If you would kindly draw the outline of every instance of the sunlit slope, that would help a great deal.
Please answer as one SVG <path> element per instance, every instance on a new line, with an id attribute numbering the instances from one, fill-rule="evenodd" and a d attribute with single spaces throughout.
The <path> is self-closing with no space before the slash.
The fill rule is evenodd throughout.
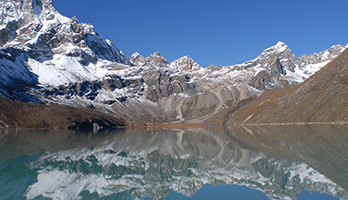
<path id="1" fill-rule="evenodd" d="M 242 103 L 237 107 L 229 111 L 226 116 L 227 123 L 270 123 L 317 122 L 333 122 L 348 121 L 348 62 L 348 50 L 345 50 L 336 58 L 304 82 L 296 87 L 279 90 L 267 91 L 252 101 Z"/>

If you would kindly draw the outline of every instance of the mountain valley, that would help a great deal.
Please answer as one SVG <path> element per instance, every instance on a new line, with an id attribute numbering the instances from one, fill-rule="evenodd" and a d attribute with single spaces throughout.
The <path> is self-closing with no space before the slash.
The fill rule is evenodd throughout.
<path id="1" fill-rule="evenodd" d="M 335 45 L 322 52 L 296 57 L 285 43 L 281 42 L 264 50 L 254 59 L 240 64 L 225 66 L 211 66 L 204 68 L 187 55 L 170 62 L 158 52 L 145 57 L 136 52 L 128 58 L 111 41 L 103 39 L 90 24 L 80 23 L 76 17 L 70 18 L 61 15 L 53 6 L 51 0 L 31 0 L 23 1 L 7 0 L 1 2 L 0 35 L 0 97 L 22 101 L 21 105 L 2 101 L 2 106 L 16 106 L 12 110 L 25 108 L 30 105 L 22 102 L 34 102 L 46 109 L 51 105 L 63 105 L 74 110 L 79 110 L 85 114 L 98 113 L 99 119 L 87 118 L 98 126 L 106 126 L 97 122 L 103 116 L 118 116 L 110 126 L 174 124 L 202 124 L 211 123 L 218 116 L 223 116 L 239 106 L 241 101 L 264 97 L 273 92 L 294 90 L 298 88 L 305 92 L 310 81 L 305 81 L 327 64 L 333 68 L 335 64 L 329 62 L 344 51 L 348 45 Z M 17 117 L 4 110 L 1 114 L 0 126 L 10 128 L 39 128 L 52 127 L 66 128 L 73 126 L 70 122 L 60 126 L 52 124 L 54 120 L 43 125 L 42 121 L 38 120 L 38 125 L 27 125 Z M 274 118 L 267 120 L 257 120 L 256 114 L 248 119 L 234 115 L 228 119 L 232 123 L 277 122 L 278 117 L 273 113 Z M 292 122 L 307 122 L 320 120 L 316 118 L 297 118 L 294 114 Z M 302 94 L 298 92 L 292 96 L 293 101 L 289 101 L 288 107 L 299 103 L 296 96 Z M 333 116 L 321 120 L 328 121 L 347 120 L 343 117 Z M 268 110 L 268 103 L 256 108 Z M 73 115 L 64 113 L 65 120 Z M 18 111 L 23 115 L 30 112 Z M 283 122 L 287 122 L 287 118 L 281 118 Z M 278 90 L 282 88 L 293 88 L 286 90 Z M 248 117 L 253 115 L 248 113 Z"/>

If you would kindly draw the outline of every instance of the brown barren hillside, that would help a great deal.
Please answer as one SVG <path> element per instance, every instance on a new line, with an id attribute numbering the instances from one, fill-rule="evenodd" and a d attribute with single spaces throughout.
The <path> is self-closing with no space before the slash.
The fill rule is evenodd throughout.
<path id="1" fill-rule="evenodd" d="M 314 122 L 348 122 L 348 48 L 335 59 L 322 68 L 322 69 L 298 86 L 284 89 L 266 91 L 261 95 L 252 101 L 240 102 L 240 104 L 227 112 L 224 116 L 226 122 L 231 124 L 240 123 L 254 124 L 261 123 L 294 123 L 303 122 L 307 123 Z"/>
<path id="2" fill-rule="evenodd" d="M 50 129 L 89 129 L 97 130 L 105 128 L 112 128 L 136 125 L 144 125 L 136 121 L 127 120 L 122 117 L 111 114 L 103 113 L 93 109 L 58 105 L 46 105 L 29 102 L 29 103 L 13 100 L 15 101 L 0 96 L 0 128 L 31 128 L 35 129 L 39 128 Z"/>

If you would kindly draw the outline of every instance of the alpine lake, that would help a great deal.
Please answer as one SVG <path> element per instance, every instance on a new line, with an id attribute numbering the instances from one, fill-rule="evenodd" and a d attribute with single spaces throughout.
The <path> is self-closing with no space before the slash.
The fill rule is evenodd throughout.
<path id="1" fill-rule="evenodd" d="M 304 125 L 262 126 L 244 125 L 242 126 L 181 128 L 159 129 L 154 128 L 138 129 L 119 129 L 96 132 L 48 130 L 33 131 L 0 130 L 0 199 L 109 199 L 162 199 L 166 200 L 179 199 L 282 199 L 286 200 L 295 199 L 303 200 L 314 199 L 348 199 L 348 125 Z"/>

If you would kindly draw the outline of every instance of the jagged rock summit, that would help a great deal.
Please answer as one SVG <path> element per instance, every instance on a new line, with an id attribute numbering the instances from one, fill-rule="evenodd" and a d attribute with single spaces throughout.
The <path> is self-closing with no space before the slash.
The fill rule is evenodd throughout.
<path id="1" fill-rule="evenodd" d="M 130 61 L 133 65 L 140 66 L 159 67 L 165 68 L 169 66 L 169 64 L 166 58 L 161 55 L 158 51 L 153 54 L 152 54 L 145 58 L 137 52 L 133 53 L 131 57 L 130 56 Z"/>
<path id="2" fill-rule="evenodd" d="M 134 53 L 129 59 L 115 46 L 109 40 L 105 40 L 97 34 L 92 25 L 79 22 L 77 17 L 69 18 L 63 16 L 56 11 L 49 0 L 29 0 L 25 1 L 5 0 L 0 2 L 1 9 L 0 42 L 0 95 L 8 98 L 47 104 L 53 103 L 66 105 L 87 107 L 106 112 L 117 113 L 129 119 L 134 119 L 148 124 L 157 123 L 202 123 L 222 111 L 235 105 L 241 100 L 256 96 L 268 89 L 281 88 L 290 85 L 296 85 L 302 82 L 343 51 L 347 46 L 336 45 L 321 53 L 296 57 L 285 43 L 279 42 L 275 45 L 266 49 L 254 59 L 241 64 L 226 66 L 203 68 L 189 56 L 184 56 L 170 63 L 158 51 L 145 58 L 138 53 Z"/>
<path id="3" fill-rule="evenodd" d="M 170 68 L 174 69 L 175 70 L 179 70 L 183 71 L 194 72 L 199 71 L 204 69 L 200 66 L 200 65 L 187 55 L 182 57 L 174 61 L 170 64 Z"/>
<path id="4" fill-rule="evenodd" d="M 36 21 L 37 22 L 43 24 L 41 25 L 46 25 L 56 23 L 64 23 L 70 20 L 69 18 L 62 16 L 53 8 L 51 0 L 26 0 L 22 1 L 10 0 L 4 0 L 0 2 L 1 11 L 0 9 L 0 28 L 2 29 L 3 33 L 8 32 L 15 35 L 15 31 L 24 26 Z M 10 35 L 4 35 L 3 40 L 3 44 L 10 40 Z"/>
<path id="5" fill-rule="evenodd" d="M 12 55 L 12 60 L 25 62 L 31 67 L 31 71 L 39 76 L 39 82 L 43 84 L 52 85 L 52 84 L 59 85 L 78 80 L 98 78 L 98 72 L 95 72 L 95 65 L 101 62 L 115 62 L 125 64 L 130 64 L 129 60 L 114 46 L 107 40 L 103 40 L 94 30 L 92 25 L 79 22 L 76 17 L 70 19 L 59 14 L 53 7 L 51 1 L 42 1 L 38 0 L 32 1 L 6 1 L 1 1 L 1 18 L 2 48 L 2 52 Z M 85 76 L 69 70 L 66 66 L 67 64 L 84 69 Z M 68 73 L 61 74 L 64 69 Z M 20 58 L 24 53 L 25 55 Z"/>

